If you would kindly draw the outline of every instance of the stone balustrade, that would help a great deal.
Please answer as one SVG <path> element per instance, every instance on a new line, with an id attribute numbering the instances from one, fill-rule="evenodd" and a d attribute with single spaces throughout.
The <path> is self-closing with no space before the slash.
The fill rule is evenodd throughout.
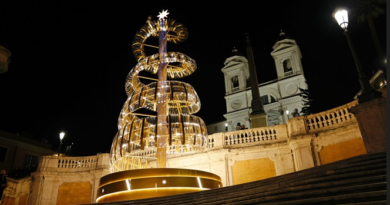
<path id="1" fill-rule="evenodd" d="M 155 156 L 157 152 L 158 151 L 149 149 L 147 150 L 137 150 L 137 152 L 136 152 L 131 156 L 146 157 L 155 157 Z"/>
<path id="2" fill-rule="evenodd" d="M 37 171 L 53 171 L 53 170 L 61 172 L 65 172 L 86 171 L 104 168 L 108 168 L 108 154 L 101 154 L 96 156 L 76 157 L 64 157 L 46 156 L 42 157 L 39 164 Z"/>
<path id="3" fill-rule="evenodd" d="M 318 132 L 331 127 L 337 127 L 341 126 L 346 123 L 348 123 L 354 120 L 355 120 L 355 116 L 350 112 L 349 111 L 350 108 L 357 105 L 358 104 L 358 100 L 356 100 L 342 106 L 337 107 L 333 109 L 322 112 L 315 114 L 306 116 L 306 128 L 310 134 L 311 133 Z"/>
<path id="4" fill-rule="evenodd" d="M 249 146 L 263 144 L 269 144 L 287 140 L 287 130 L 286 125 L 276 125 L 276 126 L 256 128 L 250 129 L 240 130 L 229 132 L 213 134 L 208 136 L 209 148 L 210 149 L 225 147 L 224 148 L 230 147 L 241 146 Z"/>
<path id="5" fill-rule="evenodd" d="M 347 104 L 322 112 L 310 115 L 291 118 L 287 121 L 288 132 L 290 136 L 294 136 L 308 134 L 313 134 L 321 132 L 325 130 L 332 129 L 344 126 L 349 123 L 356 122 L 355 116 L 349 111 L 350 108 L 357 105 L 359 101 L 355 100 Z"/>
<path id="6" fill-rule="evenodd" d="M 214 134 L 208 136 L 209 149 L 216 149 L 229 147 L 252 146 L 250 145 L 266 144 L 284 141 L 293 136 L 312 134 L 335 128 L 344 126 L 349 123 L 356 122 L 355 116 L 349 111 L 350 108 L 357 105 L 359 101 L 355 100 L 347 104 L 322 112 L 310 115 L 296 117 L 289 119 L 286 125 L 280 125 L 258 128 L 234 131 Z"/>
<path id="7" fill-rule="evenodd" d="M 86 169 L 92 168 L 92 169 L 96 168 L 97 162 L 97 157 L 95 156 L 91 156 L 93 157 L 86 157 L 78 158 L 78 156 L 75 160 L 75 157 L 60 157 L 58 160 L 58 168 L 61 169 L 81 169 L 88 168 Z"/>

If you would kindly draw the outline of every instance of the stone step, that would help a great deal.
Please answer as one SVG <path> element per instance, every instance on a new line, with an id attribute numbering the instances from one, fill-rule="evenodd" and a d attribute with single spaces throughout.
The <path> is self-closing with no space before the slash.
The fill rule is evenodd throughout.
<path id="1" fill-rule="evenodd" d="M 300 204 L 311 205 L 315 204 L 316 205 L 323 205 L 346 204 L 352 204 L 365 203 L 369 203 L 373 201 L 385 201 L 387 193 L 386 190 L 380 190 L 378 191 L 370 191 L 362 193 L 355 193 L 339 195 L 331 196 L 326 196 L 314 198 L 310 198 L 306 199 L 306 198 L 296 200 L 292 200 L 283 202 L 266 203 L 260 202 L 255 200 L 237 203 L 228 203 L 234 205 L 261 204 L 274 205 L 296 205 Z"/>
<path id="2" fill-rule="evenodd" d="M 376 188 L 376 186 L 381 186 L 386 180 L 386 176 L 376 176 L 372 177 L 366 177 L 363 179 L 354 179 L 342 181 L 329 182 L 325 182 L 317 184 L 310 184 L 299 186 L 292 187 L 287 185 L 272 185 L 256 190 L 254 189 L 249 191 L 243 192 L 240 190 L 236 190 L 243 193 L 232 193 L 223 195 L 222 197 L 218 195 L 214 197 L 210 200 L 209 197 L 200 197 L 206 200 L 197 199 L 198 204 L 219 204 L 227 198 L 233 201 L 240 201 L 253 198 L 263 199 L 264 197 L 281 196 L 291 194 L 300 194 L 307 193 L 315 191 L 324 191 L 331 189 L 335 189 L 340 191 L 340 193 L 344 189 L 348 190 L 348 187 L 356 187 L 360 188 L 369 187 L 374 183 Z M 307 197 L 307 194 L 304 196 Z"/>
<path id="3" fill-rule="evenodd" d="M 345 180 L 324 180 L 320 182 L 312 183 L 300 183 L 302 184 L 294 183 L 284 183 L 272 184 L 258 187 L 248 190 L 237 189 L 236 192 L 222 192 L 218 194 L 214 194 L 214 199 L 219 198 L 222 194 L 222 197 L 228 196 L 231 197 L 235 197 L 246 196 L 252 194 L 263 193 L 267 193 L 274 194 L 279 192 L 284 193 L 283 192 L 288 192 L 301 189 L 310 188 L 325 188 L 334 186 L 338 186 L 352 184 L 361 184 L 381 182 L 386 181 L 386 176 L 382 175 L 376 176 L 369 175 L 362 178 L 353 178 Z M 206 197 L 203 193 L 199 193 L 199 196 Z"/>
<path id="4" fill-rule="evenodd" d="M 332 182 L 331 176 L 318 182 L 314 180 L 310 179 L 305 183 L 298 183 L 294 182 L 289 184 L 285 183 L 269 184 L 265 186 L 260 185 L 257 187 L 252 189 L 244 190 L 237 187 L 235 191 L 223 191 L 224 188 L 186 194 L 163 197 L 145 199 L 149 202 L 163 203 L 164 202 L 168 203 L 174 202 L 179 204 L 190 201 L 197 201 L 201 204 L 206 203 L 212 198 L 212 201 L 217 200 L 229 198 L 239 197 L 246 196 L 253 194 L 262 193 L 264 196 L 279 193 L 277 192 L 286 193 L 296 191 L 300 189 L 314 189 L 312 188 L 321 189 L 328 188 L 332 186 L 337 186 L 368 183 L 381 182 L 386 181 L 386 176 L 381 174 L 386 174 L 386 170 L 382 168 L 381 172 L 373 172 L 359 173 L 355 176 L 359 178 L 350 178 L 345 180 L 341 180 L 341 178 L 334 178 Z M 136 201 L 141 202 L 142 199 Z M 208 199 L 205 201 L 201 199 Z M 352 177 L 355 175 L 351 175 Z"/>
<path id="5" fill-rule="evenodd" d="M 192 193 L 194 197 L 199 196 L 206 197 L 214 195 L 217 197 L 223 194 L 228 193 L 233 195 L 246 194 L 249 192 L 258 191 L 262 191 L 262 189 L 270 189 L 273 187 L 287 186 L 291 187 L 308 184 L 313 184 L 325 182 L 331 182 L 336 180 L 339 181 L 351 179 L 352 180 L 359 180 L 360 177 L 373 176 L 386 177 L 381 175 L 386 175 L 386 169 L 381 169 L 379 170 L 373 170 L 356 172 L 346 173 L 340 175 L 334 174 L 336 175 L 330 175 L 313 178 L 304 179 L 296 178 L 292 178 L 288 180 L 283 180 L 270 182 L 265 180 L 257 181 L 257 183 L 253 184 L 249 187 L 244 186 L 240 185 L 235 185 L 235 190 L 231 192 L 231 189 L 226 189 L 227 187 L 211 190 L 206 192 Z M 281 178 L 284 176 L 276 177 L 277 178 Z M 353 179 L 357 177 L 359 179 Z M 241 192 L 236 192 L 239 190 Z"/>
<path id="6" fill-rule="evenodd" d="M 364 205 L 386 202 L 386 152 L 378 153 L 363 155 L 292 173 L 263 180 L 205 191 L 170 196 L 111 203 L 98 203 L 101 205 L 110 204 L 110 205 L 151 204 L 262 204 L 334 204 L 337 200 L 337 204 L 346 203 L 354 204 L 358 203 Z"/>
<path id="7" fill-rule="evenodd" d="M 364 202 L 348 203 L 344 203 L 340 205 L 387 205 L 387 204 L 386 200 L 381 200 L 383 201 L 376 201 Z"/>
<path id="8" fill-rule="evenodd" d="M 339 173 L 349 173 L 357 171 L 364 170 L 374 169 L 386 167 L 386 159 L 379 159 L 365 162 L 351 163 L 344 163 L 341 165 L 339 164 L 338 168 L 341 166 L 340 170 L 338 169 L 330 169 L 330 167 L 325 167 L 325 168 L 321 166 L 308 169 L 297 172 L 287 174 L 280 176 L 273 177 L 268 179 L 261 180 L 263 184 L 273 183 L 277 181 L 286 181 L 290 179 L 294 180 L 298 178 L 302 179 L 309 178 L 315 178 L 320 177 L 325 175 L 329 175 Z M 243 186 L 254 187 L 258 186 L 258 181 L 254 182 L 250 182 L 234 186 L 224 187 L 224 189 L 230 189 L 234 190 L 238 188 L 235 186 Z M 354 166 L 350 168 L 348 165 Z M 322 165 L 325 166 L 327 165 Z M 331 167 L 334 168 L 336 167 Z"/>
<path id="9" fill-rule="evenodd" d="M 222 191 L 228 193 L 237 193 L 237 189 L 245 192 L 249 190 L 263 186 L 267 186 L 271 184 L 277 184 L 282 183 L 287 184 L 290 186 L 296 186 L 305 184 L 316 183 L 323 181 L 337 180 L 341 180 L 356 177 L 379 175 L 386 174 L 386 165 L 387 164 L 383 163 L 379 165 L 372 165 L 359 168 L 343 169 L 345 170 L 339 171 L 337 170 L 327 171 L 323 173 L 318 173 L 310 174 L 303 176 L 297 178 L 296 176 L 289 176 L 284 175 L 263 180 L 260 181 L 237 185 L 229 187 L 225 187 L 218 189 L 207 191 L 208 192 L 192 193 L 192 194 L 197 196 L 200 195 L 213 195 L 217 194 L 218 195 L 223 194 Z M 368 172 L 363 170 L 368 169 Z M 189 198 L 192 195 L 188 194 Z"/>

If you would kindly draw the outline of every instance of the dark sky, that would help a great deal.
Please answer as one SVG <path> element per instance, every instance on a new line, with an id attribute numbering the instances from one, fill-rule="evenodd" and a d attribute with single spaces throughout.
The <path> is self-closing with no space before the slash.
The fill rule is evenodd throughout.
<path id="1" fill-rule="evenodd" d="M 299 46 L 303 57 L 302 64 L 314 103 L 313 112 L 316 113 L 351 102 L 360 87 L 354 61 L 342 30 L 333 18 L 332 13 L 336 7 L 344 5 L 342 1 L 329 0 L 324 1 L 292 0 L 288 1 L 262 1 L 254 6 L 249 1 L 228 5 L 209 5 L 192 1 L 183 1 L 179 4 L 171 5 L 145 1 L 138 5 L 131 1 L 106 1 L 98 3 L 94 1 L 47 1 L 46 3 L 9 1 L 0 1 L 0 43 L 12 52 L 8 73 L 0 74 L 0 129 L 13 133 L 29 133 L 34 137 L 47 139 L 54 149 L 58 148 L 60 131 L 66 132 L 63 147 L 73 142 L 73 154 L 78 156 L 95 154 L 99 152 L 108 152 L 117 129 L 117 118 L 126 99 L 124 84 L 127 73 L 137 64 L 131 50 L 131 43 L 135 34 L 145 23 L 150 14 L 155 20 L 162 9 L 168 9 L 169 17 L 185 25 L 189 32 L 189 39 L 178 45 L 168 44 L 168 51 L 178 51 L 186 54 L 197 62 L 198 69 L 193 75 L 179 80 L 192 84 L 199 96 L 202 104 L 200 112 L 196 113 L 208 124 L 222 120 L 226 112 L 225 93 L 222 69 L 224 61 L 235 45 L 241 53 L 245 54 L 245 32 L 250 33 L 259 83 L 275 79 L 276 75 L 274 61 L 270 54 L 281 29 L 295 40 Z M 366 73 L 371 76 L 371 70 L 379 65 L 378 60 L 367 23 L 357 23 L 356 18 L 350 16 L 349 30 L 355 47 Z M 386 53 L 386 13 L 375 19 L 375 24 L 383 52 Z"/>

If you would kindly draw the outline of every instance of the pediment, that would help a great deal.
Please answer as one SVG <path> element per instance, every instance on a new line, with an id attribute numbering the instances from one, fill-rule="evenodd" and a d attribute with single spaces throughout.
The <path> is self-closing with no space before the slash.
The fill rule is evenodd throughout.
<path id="1" fill-rule="evenodd" d="M 243 56 L 233 56 L 228 58 L 227 58 L 224 63 L 225 65 L 229 63 L 230 62 L 240 62 L 244 63 L 248 62 L 247 59 Z"/>
<path id="2" fill-rule="evenodd" d="M 275 50 L 271 52 L 271 54 L 284 50 L 288 49 L 289 48 L 295 47 L 297 45 L 293 44 L 283 44 L 279 45 L 276 49 L 273 49 Z"/>
<path id="3" fill-rule="evenodd" d="M 230 62 L 221 69 L 222 71 L 227 72 L 232 71 L 230 70 L 238 69 L 243 67 L 247 67 L 246 64 L 246 63 L 234 61 L 232 61 Z"/>

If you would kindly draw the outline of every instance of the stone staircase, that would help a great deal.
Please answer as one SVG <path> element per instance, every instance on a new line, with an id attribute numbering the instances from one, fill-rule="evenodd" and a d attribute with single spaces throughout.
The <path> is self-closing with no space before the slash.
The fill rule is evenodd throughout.
<path id="1" fill-rule="evenodd" d="M 305 204 L 315 205 L 322 204 L 354 204 L 358 205 L 381 204 L 386 204 L 386 152 L 382 152 L 358 156 L 344 160 L 296 172 L 263 180 L 205 191 L 170 196 L 110 203 L 98 203 L 102 205 L 111 204 L 109 205 L 156 204 L 168 205 L 175 204 L 200 204 L 204 205 L 235 204 L 265 204 L 269 205 L 278 204 L 282 205 Z"/>

